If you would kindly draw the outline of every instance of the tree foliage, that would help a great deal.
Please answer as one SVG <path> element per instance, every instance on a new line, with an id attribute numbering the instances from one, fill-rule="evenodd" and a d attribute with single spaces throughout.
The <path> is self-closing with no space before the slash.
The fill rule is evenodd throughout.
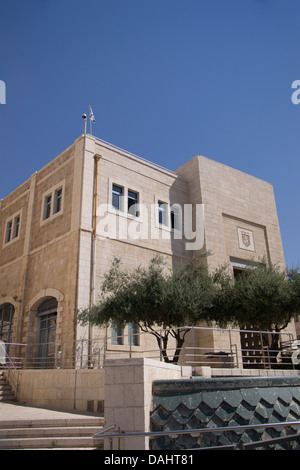
<path id="1" fill-rule="evenodd" d="M 138 325 L 141 330 L 155 336 L 165 362 L 178 362 L 179 355 L 189 328 L 203 322 L 216 324 L 223 327 L 236 325 L 240 328 L 251 325 L 256 330 L 274 332 L 278 333 L 286 327 L 296 313 L 300 311 L 300 275 L 297 269 L 289 271 L 288 275 L 276 267 L 263 262 L 255 263 L 235 280 L 226 267 L 222 267 L 210 273 L 206 264 L 194 260 L 183 263 L 180 269 L 167 268 L 162 258 L 156 255 L 147 267 L 140 266 L 131 271 L 123 269 L 120 259 L 114 259 L 110 269 L 104 276 L 101 298 L 93 307 L 80 312 L 78 318 L 80 322 L 101 326 L 107 326 L 113 323 L 123 327 L 130 322 Z M 167 353 L 168 339 L 174 337 L 176 344 L 174 356 L 170 359 Z M 279 335 L 272 335 L 271 350 L 278 350 Z"/>
<path id="2" fill-rule="evenodd" d="M 88 323 L 100 326 L 109 325 L 111 321 L 121 326 L 131 322 L 137 324 L 142 331 L 150 333 L 156 337 L 159 347 L 166 362 L 177 362 L 186 335 L 190 327 L 198 324 L 202 321 L 211 321 L 213 316 L 214 301 L 219 288 L 220 274 L 216 277 L 209 274 L 207 266 L 202 263 L 187 262 L 179 269 L 167 269 L 161 257 L 156 256 L 151 261 L 148 267 L 139 267 L 131 271 L 122 270 L 120 259 L 114 260 L 110 269 L 104 277 L 102 288 L 102 295 L 100 301 L 91 308 L 80 312 L 78 320 L 82 323 Z M 173 359 L 169 359 L 167 353 L 168 340 L 170 336 L 175 338 L 176 346 Z"/>
<path id="3" fill-rule="evenodd" d="M 268 265 L 264 262 L 252 263 L 251 267 L 243 272 L 236 280 L 231 291 L 230 312 L 227 311 L 228 316 L 228 320 L 240 326 L 251 325 L 255 330 L 274 332 L 278 333 L 287 327 L 295 314 L 299 309 L 300 304 L 295 289 L 285 271 L 280 270 L 278 266 Z M 270 347 L 273 351 L 279 349 L 279 334 L 272 335 Z"/>

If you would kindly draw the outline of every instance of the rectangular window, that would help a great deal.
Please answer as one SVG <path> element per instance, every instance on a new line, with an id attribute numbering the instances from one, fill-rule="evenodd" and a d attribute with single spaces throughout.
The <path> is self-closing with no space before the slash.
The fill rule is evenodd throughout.
<path id="1" fill-rule="evenodd" d="M 20 214 L 18 214 L 8 221 L 6 225 L 5 238 L 5 243 L 8 243 L 15 239 L 19 238 L 20 226 L 20 221 L 21 217 Z"/>
<path id="2" fill-rule="evenodd" d="M 61 211 L 62 205 L 62 188 L 58 188 L 60 189 L 55 190 L 54 201 L 54 213 L 57 213 Z"/>
<path id="3" fill-rule="evenodd" d="M 138 346 L 138 340 L 139 336 L 138 331 L 138 326 L 134 323 L 130 323 L 132 322 L 128 323 L 128 345 L 137 346 Z"/>
<path id="4" fill-rule="evenodd" d="M 14 220 L 13 233 L 12 237 L 13 239 L 18 237 L 19 233 L 20 221 L 20 216 L 16 216 Z"/>
<path id="5" fill-rule="evenodd" d="M 128 213 L 132 215 L 137 217 L 138 215 L 138 193 L 128 190 Z"/>
<path id="6" fill-rule="evenodd" d="M 48 219 L 51 215 L 51 210 L 52 196 L 51 194 L 47 196 L 46 196 L 44 200 L 44 215 L 43 220 L 44 220 Z"/>
<path id="7" fill-rule="evenodd" d="M 42 199 L 42 207 L 41 220 L 44 221 L 50 220 L 54 217 L 63 213 L 64 197 L 64 191 L 65 183 L 64 181 L 57 184 L 43 194 Z"/>
<path id="8" fill-rule="evenodd" d="M 123 188 L 113 184 L 112 189 L 112 205 L 115 209 L 120 210 L 122 210 L 122 204 Z"/>
<path id="9" fill-rule="evenodd" d="M 11 240 L 12 228 L 12 223 L 13 223 L 11 219 L 8 223 L 7 221 L 6 232 L 5 239 L 5 243 L 7 243 Z"/>
<path id="10" fill-rule="evenodd" d="M 167 207 L 166 203 L 159 201 L 158 202 L 158 220 L 160 225 L 167 225 Z"/>
<path id="11" fill-rule="evenodd" d="M 181 230 L 181 210 L 173 205 L 171 210 L 170 212 L 170 216 L 171 226 L 172 230 Z"/>
<path id="12" fill-rule="evenodd" d="M 111 329 L 111 344 L 116 345 L 122 345 L 123 343 L 123 327 L 115 323 L 113 323 Z"/>

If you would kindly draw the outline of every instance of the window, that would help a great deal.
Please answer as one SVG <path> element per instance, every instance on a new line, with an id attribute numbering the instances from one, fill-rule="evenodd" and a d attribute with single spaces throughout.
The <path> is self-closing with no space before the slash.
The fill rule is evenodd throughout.
<path id="1" fill-rule="evenodd" d="M 18 215 L 14 216 L 9 220 L 8 220 L 6 224 L 5 239 L 5 243 L 8 243 L 18 238 L 19 237 L 20 227 L 20 223 L 21 217 L 19 213 Z"/>
<path id="2" fill-rule="evenodd" d="M 128 323 L 128 345 L 137 346 L 138 346 L 138 326 L 134 323 Z"/>
<path id="3" fill-rule="evenodd" d="M 6 230 L 5 243 L 7 243 L 11 240 L 12 226 L 12 220 L 8 221 L 10 222 L 7 222 Z"/>
<path id="4" fill-rule="evenodd" d="M 163 225 L 167 225 L 167 204 L 163 202 L 159 201 L 158 202 L 158 218 L 159 224 Z"/>
<path id="5" fill-rule="evenodd" d="M 113 184 L 112 189 L 112 205 L 115 209 L 120 210 L 122 210 L 122 204 L 123 188 Z"/>
<path id="6" fill-rule="evenodd" d="M 116 345 L 122 345 L 123 343 L 123 327 L 118 324 L 114 323 L 113 322 L 111 329 L 111 344 Z"/>
<path id="7" fill-rule="evenodd" d="M 57 306 L 58 304 L 56 298 L 51 298 L 42 303 L 38 309 L 37 317 L 39 317 L 39 333 L 38 356 L 37 365 L 41 368 L 53 368 L 55 360 L 55 344 L 56 334 L 57 312 Z"/>
<path id="8" fill-rule="evenodd" d="M 52 195 L 49 195 L 45 197 L 44 204 L 44 215 L 43 219 L 45 220 L 49 218 L 51 215 L 51 211 Z"/>
<path id="9" fill-rule="evenodd" d="M 20 220 L 20 216 L 16 216 L 14 220 L 13 235 L 13 239 L 18 237 L 19 233 Z"/>
<path id="10" fill-rule="evenodd" d="M 137 325 L 132 322 L 128 323 L 125 327 L 121 325 L 116 322 L 112 322 L 111 329 L 111 336 L 110 341 L 112 345 L 116 345 L 126 347 L 126 345 L 131 346 L 139 346 L 139 329 Z"/>
<path id="11" fill-rule="evenodd" d="M 171 228 L 174 230 L 179 230 L 180 228 L 180 219 L 179 212 L 178 210 L 173 208 L 170 213 L 171 224 Z"/>
<path id="12" fill-rule="evenodd" d="M 60 189 L 55 190 L 54 205 L 54 213 L 57 213 L 61 211 L 62 205 L 62 188 L 58 188 Z"/>
<path id="13" fill-rule="evenodd" d="M 138 193 L 134 192 L 135 191 L 128 190 L 128 213 L 132 215 L 137 217 L 138 215 Z"/>
<path id="14" fill-rule="evenodd" d="M 59 214 L 63 212 L 63 203 L 64 183 L 60 183 L 46 192 L 43 196 L 42 217 L 42 221 L 46 221 Z"/>

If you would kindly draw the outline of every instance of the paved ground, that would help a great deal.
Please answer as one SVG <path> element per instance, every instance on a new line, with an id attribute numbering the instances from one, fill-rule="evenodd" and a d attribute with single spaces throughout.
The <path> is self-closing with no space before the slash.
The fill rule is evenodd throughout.
<path id="1" fill-rule="evenodd" d="M 84 419 L 88 417 L 92 417 L 99 418 L 100 414 L 93 413 L 74 411 L 64 411 L 47 409 L 23 404 L 15 403 L 10 403 L 0 402 L 0 428 L 2 423 L 10 420 L 25 421 L 29 420 L 58 419 L 65 419 L 80 418 Z"/>

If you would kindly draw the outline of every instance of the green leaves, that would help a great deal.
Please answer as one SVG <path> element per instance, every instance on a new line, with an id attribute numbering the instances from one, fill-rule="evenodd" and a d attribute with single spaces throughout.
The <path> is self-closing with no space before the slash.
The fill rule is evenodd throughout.
<path id="1" fill-rule="evenodd" d="M 200 259 L 182 263 L 180 269 L 169 269 L 161 256 L 155 256 L 147 267 L 139 267 L 131 271 L 122 269 L 122 265 L 119 259 L 114 260 L 109 271 L 105 274 L 102 289 L 102 295 L 98 303 L 89 309 L 81 311 L 77 317 L 80 322 L 99 326 L 108 325 L 112 322 L 122 326 L 130 322 L 135 323 L 144 331 L 153 334 L 157 339 L 159 346 L 163 345 L 163 356 L 168 360 L 166 353 L 168 339 L 171 334 L 176 340 L 177 348 L 173 360 L 177 362 L 187 329 L 182 327 L 191 327 L 203 322 L 209 323 L 214 322 L 223 328 L 229 324 L 238 326 L 251 325 L 257 330 L 272 331 L 279 331 L 287 326 L 294 314 L 300 311 L 300 273 L 296 270 L 289 271 L 287 275 L 276 267 L 270 266 L 263 262 L 254 264 L 234 280 L 227 267 L 222 267 L 210 273 L 206 265 Z"/>
<path id="2" fill-rule="evenodd" d="M 238 277 L 232 290 L 231 307 L 233 320 L 241 325 L 253 325 L 257 330 L 274 331 L 279 331 L 285 328 L 299 308 L 294 287 L 285 273 L 278 268 L 272 265 L 268 266 L 262 263 L 258 263 Z"/>
<path id="3" fill-rule="evenodd" d="M 120 325 L 132 322 L 138 324 L 141 329 L 155 335 L 159 344 L 163 344 L 165 350 L 169 334 L 175 338 L 178 347 L 183 344 L 184 337 L 188 330 L 182 327 L 195 325 L 204 320 L 210 320 L 213 314 L 214 298 L 218 290 L 217 284 L 213 276 L 209 274 L 207 266 L 198 262 L 185 262 L 180 269 L 172 270 L 168 268 L 161 257 L 156 256 L 151 261 L 148 267 L 139 267 L 131 271 L 122 270 L 121 261 L 115 258 L 110 269 L 104 277 L 102 288 L 102 296 L 99 302 L 91 308 L 81 311 L 78 315 L 78 320 L 82 323 L 89 323 L 100 326 L 107 325 L 112 321 Z M 160 335 L 155 331 L 159 328 L 165 330 Z M 178 360 L 178 350 L 174 357 Z"/>

